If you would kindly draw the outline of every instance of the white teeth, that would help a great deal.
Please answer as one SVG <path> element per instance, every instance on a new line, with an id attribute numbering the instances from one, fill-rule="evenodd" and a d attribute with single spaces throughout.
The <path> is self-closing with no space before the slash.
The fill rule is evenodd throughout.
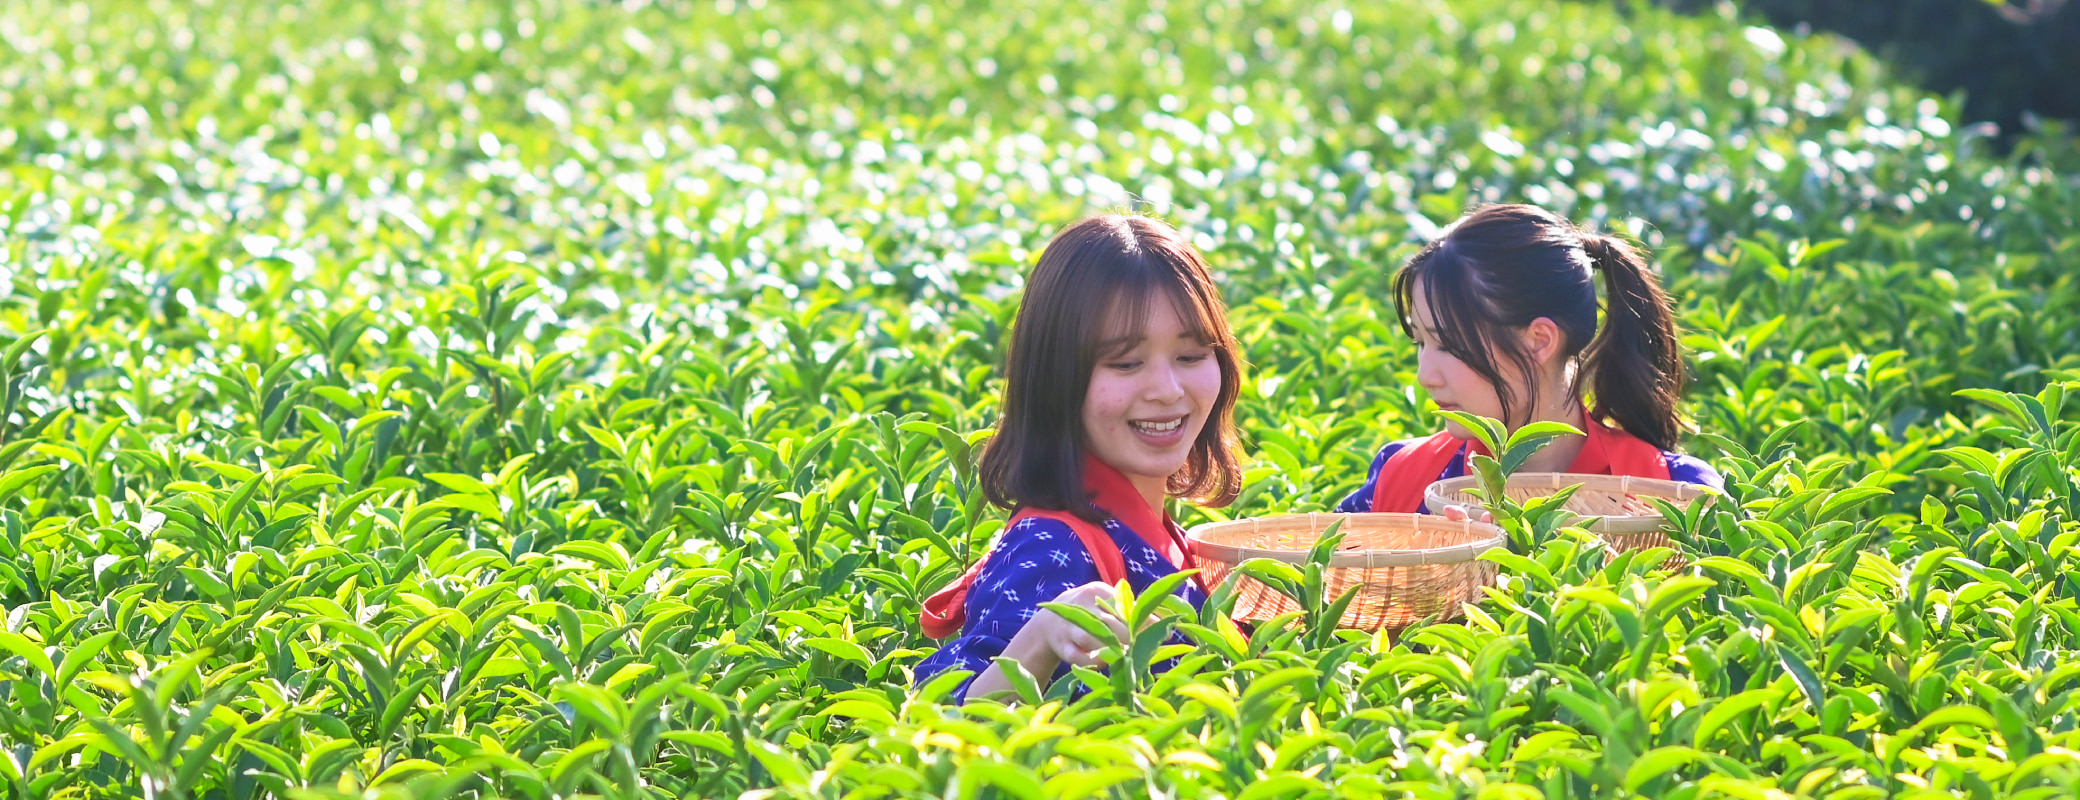
<path id="1" fill-rule="evenodd" d="M 1167 433 L 1178 429 L 1185 422 L 1184 418 L 1180 418 L 1167 423 L 1155 423 L 1135 421 L 1130 424 L 1142 431 L 1153 433 Z"/>

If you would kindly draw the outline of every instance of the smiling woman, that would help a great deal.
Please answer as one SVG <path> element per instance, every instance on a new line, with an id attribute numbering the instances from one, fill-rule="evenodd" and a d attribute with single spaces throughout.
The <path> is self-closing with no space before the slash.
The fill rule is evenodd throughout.
<path id="1" fill-rule="evenodd" d="M 1179 463 L 1188 460 L 1194 445 L 1206 429 L 1207 413 L 1216 406 L 1224 385 L 1225 372 L 1205 331 L 1187 327 L 1176 310 L 1176 304 L 1158 296 L 1138 300 L 1146 309 L 1140 331 L 1132 332 L 1124 314 L 1114 311 L 1102 317 L 1121 330 L 1104 341 L 1101 362 L 1091 373 L 1082 408 L 1084 439 L 1093 455 L 1124 473 L 1152 508 L 1160 506 Z M 1114 298 L 1115 308 L 1137 302 L 1129 298 Z"/>
<path id="2" fill-rule="evenodd" d="M 1067 226 L 1051 240 L 1028 278 L 1007 358 L 1003 415 L 980 465 L 991 501 L 1003 507 L 1084 508 L 1086 499 L 1073 479 L 1080 453 L 1101 432 L 1088 428 L 1092 385 L 1113 383 L 1100 369 L 1115 375 L 1153 340 L 1159 310 L 1171 319 L 1170 343 L 1191 346 L 1179 358 L 1210 355 L 1219 372 L 1221 387 L 1194 425 L 1198 430 L 1179 465 L 1161 473 L 1167 493 L 1220 506 L 1240 490 L 1231 414 L 1240 386 L 1239 351 L 1205 261 L 1176 229 L 1148 217 L 1104 214 Z"/>
<path id="3" fill-rule="evenodd" d="M 981 561 L 926 604 L 922 626 L 933 637 L 960 635 L 916 668 L 919 683 L 954 668 L 980 671 L 956 696 L 993 693 L 1014 686 L 996 659 L 1007 656 L 1039 681 L 1052 682 L 1075 666 L 1100 667 L 1104 644 L 1042 603 L 1050 601 L 1082 607 L 1126 640 L 1127 625 L 1100 602 L 1121 579 L 1143 593 L 1164 577 L 1193 566 L 1182 532 L 1163 510 L 1168 495 L 1224 506 L 1241 488 L 1232 413 L 1240 382 L 1237 346 L 1205 263 L 1174 228 L 1145 217 L 1106 215 L 1071 224 L 1051 241 L 1031 274 L 1012 333 L 1002 417 L 979 466 L 984 489 L 993 503 L 1015 511 L 1004 535 Z M 1177 591 L 1195 606 L 1204 601 L 1203 586 L 1187 581 Z"/>

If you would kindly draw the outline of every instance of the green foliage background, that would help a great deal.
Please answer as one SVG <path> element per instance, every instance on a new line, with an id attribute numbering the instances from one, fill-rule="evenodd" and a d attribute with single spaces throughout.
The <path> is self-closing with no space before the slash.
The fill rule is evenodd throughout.
<path id="1" fill-rule="evenodd" d="M 11 797 L 681 796 L 1652 797 L 2069 796 L 2080 783 L 2075 412 L 2062 402 L 2080 367 L 2073 142 L 2028 138 L 2006 155 L 1850 50 L 1721 19 L 1537 2 L 1144 0 L 1092 6 L 1030 2 L 61 3 L 17 0 L 0 26 L 0 604 L 0 791 Z M 1169 674 L 1078 675 L 1099 688 L 1080 702 L 944 707 L 945 681 L 912 691 L 918 601 L 982 552 L 1003 522 L 976 492 L 968 458 L 993 417 L 999 351 L 1025 266 L 1056 226 L 1125 205 L 1187 227 L 1217 267 L 1251 366 L 1240 414 L 1254 461 L 1241 502 L 1188 520 L 1326 508 L 1357 485 L 1380 443 L 1433 429 L 1384 291 L 1386 274 L 1439 225 L 1481 200 L 1524 200 L 1643 239 L 1678 295 L 1696 370 L 1691 448 L 1723 468 L 1739 506 L 1685 521 L 1683 574 L 1606 553 L 1549 524 L 1466 625 L 1422 627 L 1397 640 L 1267 624 L 1246 640 L 1209 610 L 1140 609 L 1198 643 Z"/>

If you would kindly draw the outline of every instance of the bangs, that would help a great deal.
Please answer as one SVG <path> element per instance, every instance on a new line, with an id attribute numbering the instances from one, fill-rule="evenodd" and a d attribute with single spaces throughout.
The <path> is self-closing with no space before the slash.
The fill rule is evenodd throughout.
<path id="1" fill-rule="evenodd" d="M 1101 324 L 1089 326 L 1091 339 L 1085 347 L 1089 363 L 1119 354 L 1135 346 L 1146 338 L 1149 318 L 1156 302 L 1168 302 L 1185 333 L 1207 346 L 1228 351 L 1233 347 L 1232 333 L 1224 322 L 1225 316 L 1214 300 L 1193 290 L 1194 284 L 1175 272 L 1166 273 L 1158 269 L 1134 270 L 1113 287 L 1113 291 L 1099 304 Z"/>
<path id="2" fill-rule="evenodd" d="M 1439 347 L 1463 360 L 1478 361 L 1480 366 L 1488 366 L 1488 335 L 1493 313 L 1482 304 L 1483 295 L 1471 270 L 1463 268 L 1462 262 L 1451 254 L 1447 245 L 1429 264 L 1433 266 L 1419 275 L 1423 285 L 1425 303 L 1431 312 L 1433 329 L 1424 333 Z M 1407 316 L 1414 317 L 1412 302 Z"/>
<path id="3" fill-rule="evenodd" d="M 1420 332 L 1436 346 L 1465 360 L 1477 359 L 1485 365 L 1488 348 L 1485 333 L 1493 313 L 1481 306 L 1481 293 L 1472 274 L 1449 244 L 1441 242 L 1420 253 L 1395 275 L 1392 288 L 1402 331 L 1413 339 L 1423 327 L 1416 314 L 1415 292 L 1420 281 L 1424 301 L 1431 313 L 1432 328 Z"/>

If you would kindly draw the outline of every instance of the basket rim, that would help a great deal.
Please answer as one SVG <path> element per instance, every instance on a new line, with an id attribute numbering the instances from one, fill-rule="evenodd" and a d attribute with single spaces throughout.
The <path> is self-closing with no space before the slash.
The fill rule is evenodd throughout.
<path id="1" fill-rule="evenodd" d="M 1308 551 L 1249 547 L 1210 541 L 1207 535 L 1227 528 L 1257 526 L 1268 520 L 1305 520 L 1318 533 L 1338 519 L 1351 519 L 1393 527 L 1424 527 L 1454 529 L 1463 533 L 1487 534 L 1483 539 L 1439 548 L 1339 550 L 1331 554 L 1327 566 L 1331 568 L 1373 568 L 1462 564 L 1475 562 L 1482 553 L 1507 546 L 1507 536 L 1498 525 L 1467 520 L 1454 520 L 1438 515 L 1403 513 L 1382 513 L 1309 512 L 1290 514 L 1279 514 L 1200 524 L 1186 532 L 1194 556 L 1235 564 L 1254 558 L 1263 558 L 1298 565 L 1308 564 Z"/>
<path id="2" fill-rule="evenodd" d="M 1656 496 L 1675 502 L 1710 501 L 1724 495 L 1721 491 L 1708 486 L 1646 477 L 1557 472 L 1524 472 L 1508 476 L 1505 487 L 1526 486 L 1558 490 L 1572 486 L 1616 483 L 1618 492 L 1630 495 Z M 1657 531 L 1666 525 L 1667 519 L 1659 513 L 1640 515 L 1597 515 L 1575 514 L 1578 520 L 1591 520 L 1582 527 L 1594 532 L 1608 534 L 1637 534 Z M 1478 487 L 1478 477 L 1469 475 L 1436 481 L 1426 488 L 1424 498 L 1427 507 L 1437 508 L 1450 503 L 1446 495 Z"/>

